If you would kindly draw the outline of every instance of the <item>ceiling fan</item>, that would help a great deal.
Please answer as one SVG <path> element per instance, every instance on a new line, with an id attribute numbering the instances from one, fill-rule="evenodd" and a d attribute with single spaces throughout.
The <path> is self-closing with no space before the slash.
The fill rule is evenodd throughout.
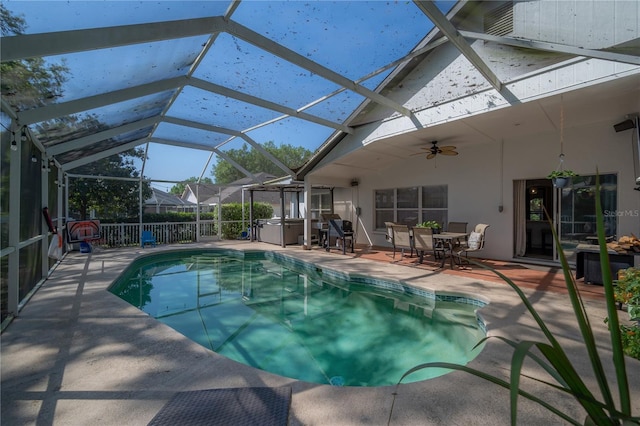
<path id="1" fill-rule="evenodd" d="M 441 147 L 437 145 L 438 141 L 432 141 L 432 147 L 421 147 L 421 149 L 427 152 L 426 159 L 433 159 L 437 154 L 448 155 L 453 156 L 458 155 L 457 148 L 454 146 L 441 146 Z M 425 153 L 423 151 L 412 155 L 420 155 Z"/>

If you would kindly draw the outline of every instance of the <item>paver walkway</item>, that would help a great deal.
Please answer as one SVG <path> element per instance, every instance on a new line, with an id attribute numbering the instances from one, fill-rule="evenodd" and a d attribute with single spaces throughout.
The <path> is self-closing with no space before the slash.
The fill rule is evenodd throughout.
<path id="1" fill-rule="evenodd" d="M 440 269 L 440 260 L 435 259 L 431 256 L 425 256 L 422 265 L 418 261 L 418 256 L 407 253 L 403 256 L 397 251 L 393 257 L 393 252 L 385 247 L 356 246 L 355 253 L 347 252 L 347 256 L 388 263 L 403 266 L 428 270 L 464 277 L 506 284 L 501 278 L 491 271 L 475 265 L 466 265 L 462 267 L 455 265 L 453 271 L 449 266 L 448 260 L 444 268 Z M 517 262 L 483 259 L 475 259 L 506 276 L 521 287 L 543 291 L 562 293 L 567 293 L 564 274 L 561 268 L 557 266 L 547 266 Z M 604 299 L 604 289 L 602 285 L 586 284 L 582 278 L 576 281 L 580 293 L 584 297 Z M 334 254 L 342 256 L 341 252 L 337 250 L 330 250 Z M 575 269 L 572 274 L 575 278 Z"/>

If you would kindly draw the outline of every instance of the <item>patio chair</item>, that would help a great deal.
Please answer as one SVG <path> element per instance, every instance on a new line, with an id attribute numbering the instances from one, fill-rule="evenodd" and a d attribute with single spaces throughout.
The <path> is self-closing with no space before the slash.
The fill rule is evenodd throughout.
<path id="1" fill-rule="evenodd" d="M 467 263 L 471 263 L 468 260 L 468 254 L 471 252 L 476 253 L 484 249 L 485 243 L 485 239 L 486 229 L 491 225 L 483 224 L 477 224 L 474 229 L 470 234 L 466 242 L 458 247 L 454 247 L 455 254 L 458 258 L 460 264 L 462 264 L 463 254 L 466 259 Z"/>
<path id="2" fill-rule="evenodd" d="M 466 222 L 448 222 L 447 232 L 466 233 L 467 231 L 467 227 L 468 223 Z M 459 241 L 456 241 L 456 246 L 460 245 Z"/>
<path id="3" fill-rule="evenodd" d="M 392 226 L 397 224 L 393 222 L 385 222 L 386 232 L 385 238 L 387 242 L 391 243 L 393 246 L 393 231 Z"/>
<path id="4" fill-rule="evenodd" d="M 156 239 L 153 235 L 151 231 L 142 231 L 141 238 L 141 247 L 144 248 L 146 243 L 154 247 L 156 246 Z"/>
<path id="5" fill-rule="evenodd" d="M 412 229 L 413 235 L 413 245 L 419 258 L 419 263 L 423 263 L 423 259 L 426 252 L 433 252 L 434 258 L 438 259 L 441 255 L 443 259 L 446 255 L 447 247 L 434 244 L 433 233 L 433 229 L 429 227 L 415 227 Z"/>
<path id="6" fill-rule="evenodd" d="M 251 229 L 250 227 L 246 230 L 242 231 L 239 237 L 237 238 L 240 240 L 248 240 L 250 237 Z"/>
<path id="7" fill-rule="evenodd" d="M 411 241 L 411 236 L 409 228 L 407 225 L 401 225 L 391 224 L 392 235 L 393 253 L 393 258 L 395 259 L 396 250 L 400 250 L 403 257 L 404 255 L 404 250 L 409 248 L 410 252 L 410 258 L 413 254 L 413 245 Z"/>
<path id="8" fill-rule="evenodd" d="M 468 223 L 466 222 L 448 222 L 447 232 L 466 233 L 467 231 L 467 227 Z"/>
<path id="9" fill-rule="evenodd" d="M 351 253 L 354 253 L 354 233 L 352 230 L 348 230 L 344 229 L 342 220 L 338 220 L 330 219 L 327 239 L 325 249 L 326 247 L 326 251 L 330 251 L 331 247 L 330 241 L 332 236 L 336 236 L 336 243 L 337 247 L 342 249 L 343 254 L 346 254 L 346 246 L 350 244 L 350 249 Z"/>

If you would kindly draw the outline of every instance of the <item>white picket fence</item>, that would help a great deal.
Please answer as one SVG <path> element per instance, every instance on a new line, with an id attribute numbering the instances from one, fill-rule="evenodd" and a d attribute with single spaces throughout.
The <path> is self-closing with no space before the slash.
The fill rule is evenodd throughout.
<path id="1" fill-rule="evenodd" d="M 146 223 L 142 224 L 142 230 L 151 232 L 156 239 L 157 244 L 173 244 L 194 242 L 198 240 L 197 235 L 197 223 L 195 222 L 176 222 L 154 223 Z M 105 248 L 135 246 L 140 246 L 140 224 L 136 223 L 127 223 L 113 224 L 101 223 L 100 227 L 101 239 L 92 243 L 93 245 Z M 200 220 L 200 237 L 217 237 L 217 222 L 212 220 Z"/>

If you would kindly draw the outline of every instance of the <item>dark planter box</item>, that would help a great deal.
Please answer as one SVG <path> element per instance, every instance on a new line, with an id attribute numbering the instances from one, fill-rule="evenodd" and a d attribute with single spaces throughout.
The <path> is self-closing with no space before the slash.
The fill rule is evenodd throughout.
<path id="1" fill-rule="evenodd" d="M 603 280 L 600 262 L 599 253 L 588 251 L 577 251 L 576 274 L 577 279 L 584 277 L 585 283 L 596 284 L 603 284 Z M 609 254 L 609 260 L 611 269 L 612 279 L 617 279 L 618 270 L 630 268 L 634 266 L 635 256 L 631 254 Z"/>

